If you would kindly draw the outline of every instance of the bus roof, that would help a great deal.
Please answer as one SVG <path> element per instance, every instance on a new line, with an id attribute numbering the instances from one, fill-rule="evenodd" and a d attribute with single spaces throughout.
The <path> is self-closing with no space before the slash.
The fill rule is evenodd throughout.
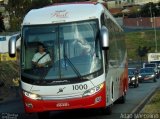
<path id="1" fill-rule="evenodd" d="M 81 2 L 79 3 L 61 4 L 57 4 L 50 6 L 45 7 L 38 9 L 34 9 L 29 12 L 28 13 L 25 17 L 23 22 L 22 25 L 33 25 L 44 24 L 61 23 L 77 21 L 84 20 L 99 18 L 100 18 L 101 13 L 104 11 L 103 5 L 102 5 L 99 3 L 95 4 L 93 1 L 93 3 L 89 2 L 90 3 L 85 2 Z"/>

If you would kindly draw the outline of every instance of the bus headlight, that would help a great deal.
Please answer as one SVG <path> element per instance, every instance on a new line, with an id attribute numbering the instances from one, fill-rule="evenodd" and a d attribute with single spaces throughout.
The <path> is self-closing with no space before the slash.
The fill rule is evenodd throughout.
<path id="1" fill-rule="evenodd" d="M 85 96 L 89 96 L 94 94 L 101 90 L 104 86 L 104 83 L 101 84 L 95 87 L 84 92 L 83 97 Z"/>
<path id="2" fill-rule="evenodd" d="M 25 96 L 34 100 L 41 100 L 42 99 L 39 95 L 28 92 L 24 91 L 23 92 Z"/>

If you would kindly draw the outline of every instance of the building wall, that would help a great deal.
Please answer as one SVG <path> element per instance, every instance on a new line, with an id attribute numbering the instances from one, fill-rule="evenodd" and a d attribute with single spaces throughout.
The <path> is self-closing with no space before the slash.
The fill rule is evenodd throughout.
<path id="1" fill-rule="evenodd" d="M 151 2 L 156 3 L 160 2 L 160 0 L 109 0 L 111 1 L 107 1 L 107 3 L 110 9 L 111 8 L 122 8 L 123 6 L 134 5 L 138 5 L 136 4 L 141 5 Z"/>
<path id="2" fill-rule="evenodd" d="M 135 4 L 145 4 L 151 2 L 156 3 L 160 2 L 160 0 L 134 0 Z"/>
<path id="3" fill-rule="evenodd" d="M 109 1 L 107 2 L 108 8 L 109 9 L 117 7 L 115 5 L 115 1 Z"/>
<path id="4" fill-rule="evenodd" d="M 123 26 L 128 27 L 140 27 L 149 28 L 153 28 L 154 27 L 154 23 L 155 23 L 155 27 L 158 28 L 160 28 L 160 17 L 156 17 L 154 20 L 154 18 L 150 19 L 152 18 L 124 18 L 123 21 Z"/>

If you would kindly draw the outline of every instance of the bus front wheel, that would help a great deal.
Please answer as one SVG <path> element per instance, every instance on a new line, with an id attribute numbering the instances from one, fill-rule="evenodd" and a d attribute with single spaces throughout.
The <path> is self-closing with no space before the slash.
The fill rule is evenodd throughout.
<path id="1" fill-rule="evenodd" d="M 111 115 L 112 113 L 112 104 L 110 105 L 105 108 L 104 108 L 101 110 L 102 114 L 107 115 Z"/>

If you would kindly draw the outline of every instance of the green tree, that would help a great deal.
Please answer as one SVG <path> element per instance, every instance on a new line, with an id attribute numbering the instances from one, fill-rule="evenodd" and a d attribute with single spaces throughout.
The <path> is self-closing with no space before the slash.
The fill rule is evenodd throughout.
<path id="1" fill-rule="evenodd" d="M 141 12 L 140 13 L 142 17 L 151 17 L 151 15 L 154 16 L 155 15 L 156 16 L 160 16 L 160 2 L 158 3 L 153 3 L 151 2 L 146 4 L 141 8 Z"/>
<path id="2" fill-rule="evenodd" d="M 138 51 L 138 55 L 141 59 L 141 66 L 142 64 L 142 59 L 145 55 L 146 57 L 146 55 L 149 51 L 150 49 L 151 51 L 151 47 L 142 46 L 144 47 L 139 46 Z"/>
<path id="3" fill-rule="evenodd" d="M 51 4 L 51 0 L 32 0 L 31 9 L 34 9 L 43 7 Z"/>
<path id="4" fill-rule="evenodd" d="M 8 0 L 8 6 L 7 4 L 6 9 L 9 13 L 10 19 L 10 27 L 11 25 L 10 31 L 15 31 L 20 30 L 20 27 L 24 17 L 26 13 L 30 11 L 32 9 L 39 8 L 50 4 L 51 3 L 50 0 Z"/>
<path id="5" fill-rule="evenodd" d="M 29 11 L 31 3 L 31 0 L 8 0 L 8 5 L 6 6 L 6 10 L 8 11 L 10 19 L 10 27 L 11 25 L 10 31 L 15 31 L 20 30 L 20 26 L 22 22 L 24 15 Z"/>
<path id="6" fill-rule="evenodd" d="M 73 2 L 80 1 L 78 2 L 86 1 L 88 0 L 52 0 L 52 3 L 62 3 L 69 2 Z"/>
<path id="7" fill-rule="evenodd" d="M 5 30 L 5 25 L 4 27 L 3 17 L 1 13 L 0 14 L 0 32 L 6 31 Z"/>

